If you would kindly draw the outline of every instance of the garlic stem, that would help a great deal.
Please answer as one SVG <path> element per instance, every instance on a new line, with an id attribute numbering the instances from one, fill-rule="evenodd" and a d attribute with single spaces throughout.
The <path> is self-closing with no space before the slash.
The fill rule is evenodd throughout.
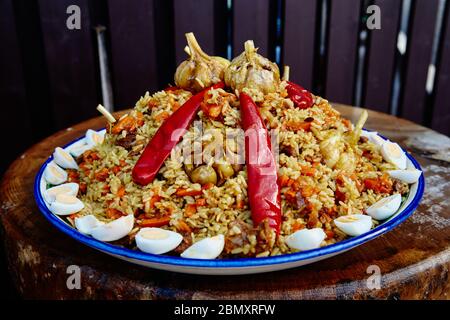
<path id="1" fill-rule="evenodd" d="M 210 56 L 205 53 L 201 48 L 198 43 L 193 33 L 191 32 L 185 34 L 188 44 L 191 53 L 191 57 L 193 57 L 193 55 L 197 54 L 201 57 L 207 60 L 210 60 Z"/>
<path id="2" fill-rule="evenodd" d="M 283 71 L 283 75 L 282 80 L 285 81 L 289 81 L 290 71 L 290 67 L 287 65 L 285 65 Z"/>
<path id="3" fill-rule="evenodd" d="M 255 49 L 253 40 L 248 40 L 244 43 L 244 47 L 246 55 L 248 60 L 252 60 L 253 56 L 256 51 Z"/>
<path id="4" fill-rule="evenodd" d="M 189 46 L 185 46 L 184 49 L 185 53 L 189 55 L 190 56 L 191 56 L 191 52 L 189 48 Z"/>

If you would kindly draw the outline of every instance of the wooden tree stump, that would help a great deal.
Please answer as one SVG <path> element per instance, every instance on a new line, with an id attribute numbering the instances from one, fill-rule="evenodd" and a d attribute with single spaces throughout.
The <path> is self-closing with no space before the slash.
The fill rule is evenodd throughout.
<path id="1" fill-rule="evenodd" d="M 180 274 L 149 269 L 130 264 L 84 246 L 60 232 L 44 219 L 37 208 L 32 191 L 35 176 L 38 169 L 56 146 L 61 146 L 82 135 L 89 128 L 99 128 L 105 124 L 102 118 L 92 119 L 57 133 L 32 147 L 11 165 L 3 179 L 0 191 L 3 236 L 11 278 L 24 298 L 70 299 L 75 298 L 98 299 L 282 299 L 430 299 L 437 298 L 448 299 L 450 291 L 449 271 L 450 257 L 450 139 L 431 130 L 402 119 L 371 111 L 366 127 L 375 130 L 407 147 L 423 166 L 426 182 L 425 195 L 416 212 L 396 229 L 370 242 L 348 252 L 314 264 L 294 269 L 264 274 L 237 276 L 200 276 Z M 81 289 L 68 290 L 66 283 L 69 275 L 66 268 L 74 264 L 81 268 Z M 371 273 L 367 269 L 373 265 L 379 266 L 381 273 L 381 289 L 371 289 L 366 285 Z M 354 122 L 362 109 L 343 106 L 336 107 Z"/>

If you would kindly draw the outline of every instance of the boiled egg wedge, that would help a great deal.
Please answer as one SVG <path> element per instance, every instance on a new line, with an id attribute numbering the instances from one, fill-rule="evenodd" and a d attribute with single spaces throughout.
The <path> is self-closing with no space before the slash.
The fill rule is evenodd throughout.
<path id="1" fill-rule="evenodd" d="M 370 131 L 362 131 L 361 134 L 361 136 L 366 137 L 370 142 L 374 144 L 378 147 L 382 147 L 381 146 L 385 141 L 384 139 L 379 136 L 377 132 L 373 131 L 369 132 Z"/>
<path id="2" fill-rule="evenodd" d="M 405 170 L 392 170 L 388 171 L 388 173 L 391 177 L 399 180 L 402 182 L 410 184 L 417 182 L 420 177 L 422 173 L 422 171 L 415 169 L 407 169 Z"/>
<path id="3" fill-rule="evenodd" d="M 136 234 L 135 238 L 136 244 L 139 249 L 144 252 L 154 254 L 162 254 L 171 251 L 177 247 L 181 242 L 183 238 L 180 234 L 175 232 L 159 228 L 143 228 Z"/>
<path id="4" fill-rule="evenodd" d="M 337 228 L 346 234 L 350 236 L 358 236 L 367 232 L 371 229 L 373 224 L 371 217 L 367 215 L 357 214 L 342 216 L 334 220 L 334 222 Z"/>
<path id="5" fill-rule="evenodd" d="M 105 224 L 105 223 L 99 220 L 93 215 L 86 215 L 86 216 L 75 218 L 75 226 L 81 233 L 89 235 L 91 234 L 92 230 L 96 228 Z"/>
<path id="6" fill-rule="evenodd" d="M 104 139 L 105 133 L 105 131 L 99 132 L 96 131 L 91 129 L 88 129 L 85 136 L 87 145 L 91 146 L 92 147 L 102 143 Z"/>
<path id="7" fill-rule="evenodd" d="M 51 204 L 50 202 L 49 208 L 51 212 L 57 215 L 70 215 L 78 212 L 84 208 L 84 203 L 80 200 L 74 196 L 69 194 L 57 194 L 55 199 Z"/>
<path id="8" fill-rule="evenodd" d="M 216 236 L 203 239 L 195 243 L 188 248 L 182 253 L 181 252 L 181 257 L 185 258 L 198 259 L 215 259 L 220 255 L 223 250 L 224 246 L 224 236 L 220 234 Z"/>
<path id="9" fill-rule="evenodd" d="M 378 201 L 366 209 L 367 214 L 373 218 L 377 220 L 384 220 L 392 216 L 399 208 L 401 204 L 401 194 L 395 194 L 390 196 L 389 196 Z"/>
<path id="10" fill-rule="evenodd" d="M 119 240 L 129 234 L 133 228 L 134 224 L 134 217 L 131 213 L 130 215 L 124 216 L 105 224 L 92 229 L 91 234 L 95 239 L 106 242 Z"/>
<path id="11" fill-rule="evenodd" d="M 322 228 L 314 228 L 312 229 L 305 229 L 299 230 L 288 236 L 285 240 L 286 244 L 291 248 L 297 250 L 303 251 L 312 249 L 319 248 L 322 242 L 326 237 L 326 235 Z"/>
<path id="12" fill-rule="evenodd" d="M 62 167 L 62 168 L 69 169 L 78 169 L 78 166 L 75 160 L 70 153 L 59 147 L 57 147 L 54 152 L 53 155 L 55 163 Z"/>
<path id="13" fill-rule="evenodd" d="M 394 165 L 399 169 L 403 170 L 406 169 L 407 164 L 406 155 L 398 144 L 390 141 L 385 141 L 381 146 L 381 153 L 384 159 L 385 160 L 390 163 Z"/>
<path id="14" fill-rule="evenodd" d="M 68 175 L 66 171 L 61 168 L 53 162 L 50 162 L 45 169 L 43 174 L 46 181 L 51 184 L 54 185 L 58 185 L 63 183 L 67 181 Z"/>
<path id="15" fill-rule="evenodd" d="M 68 194 L 74 196 L 78 195 L 79 185 L 76 183 L 70 182 L 72 183 L 66 183 L 53 187 L 50 188 L 44 191 L 43 196 L 47 203 L 51 203 L 55 201 L 57 195 L 60 194 Z"/>
<path id="16" fill-rule="evenodd" d="M 76 158 L 83 154 L 86 151 L 91 149 L 93 147 L 87 144 L 86 145 L 85 139 L 83 139 L 79 141 L 70 146 L 69 153 Z"/>

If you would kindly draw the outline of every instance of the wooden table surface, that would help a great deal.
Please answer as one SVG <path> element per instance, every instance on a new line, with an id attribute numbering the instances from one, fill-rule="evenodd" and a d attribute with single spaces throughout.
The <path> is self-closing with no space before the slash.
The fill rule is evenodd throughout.
<path id="1" fill-rule="evenodd" d="M 365 299 L 369 298 L 388 299 L 448 299 L 450 295 L 449 269 L 450 265 L 450 139 L 431 130 L 402 119 L 375 112 L 370 112 L 366 128 L 378 131 L 392 140 L 399 142 L 411 152 L 424 169 L 426 184 L 423 200 L 414 214 L 396 229 L 370 242 L 338 256 L 303 267 L 265 274 L 238 276 L 200 276 L 172 273 L 136 266 L 98 252 L 79 243 L 60 232 L 44 219 L 38 210 L 33 197 L 32 187 L 37 170 L 54 149 L 82 135 L 89 128 L 100 128 L 104 123 L 103 119 L 95 118 L 57 133 L 29 149 L 10 166 L 3 179 L 0 190 L 2 228 L 9 267 L 13 281 L 24 298 L 50 298 L 65 299 L 76 298 L 131 299 L 304 299 Z M 66 283 L 69 275 L 66 268 L 74 264 L 81 268 L 81 289 L 68 290 Z M 375 264 L 381 270 L 381 289 L 372 289 L 366 285 L 371 274 L 367 269 Z M 354 122 L 357 118 L 361 109 L 336 105 L 337 109 Z"/>

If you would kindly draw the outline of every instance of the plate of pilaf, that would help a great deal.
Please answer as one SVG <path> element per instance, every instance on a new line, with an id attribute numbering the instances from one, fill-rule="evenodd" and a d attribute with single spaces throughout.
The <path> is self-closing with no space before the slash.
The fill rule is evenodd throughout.
<path id="1" fill-rule="evenodd" d="M 285 66 L 281 75 L 277 65 L 260 55 L 251 40 L 245 42 L 243 52 L 231 61 L 220 57 L 210 56 L 203 52 L 192 33 L 188 33 L 186 51 L 188 58 L 178 66 L 174 78 L 174 85 L 152 94 L 146 92 L 126 114 L 117 119 L 100 105 L 96 108 L 106 117 L 104 130 L 88 130 L 84 136 L 64 146 L 57 147 L 41 167 L 35 179 L 34 194 L 40 211 L 59 230 L 80 242 L 110 255 L 139 265 L 176 272 L 219 275 L 259 273 L 301 266 L 342 253 L 390 231 L 410 216 L 419 204 L 424 188 L 424 179 L 419 163 L 396 143 L 374 132 L 363 129 L 368 115 L 364 110 L 355 125 L 342 117 L 326 99 L 316 96 L 299 85 L 289 81 L 289 67 Z"/>

